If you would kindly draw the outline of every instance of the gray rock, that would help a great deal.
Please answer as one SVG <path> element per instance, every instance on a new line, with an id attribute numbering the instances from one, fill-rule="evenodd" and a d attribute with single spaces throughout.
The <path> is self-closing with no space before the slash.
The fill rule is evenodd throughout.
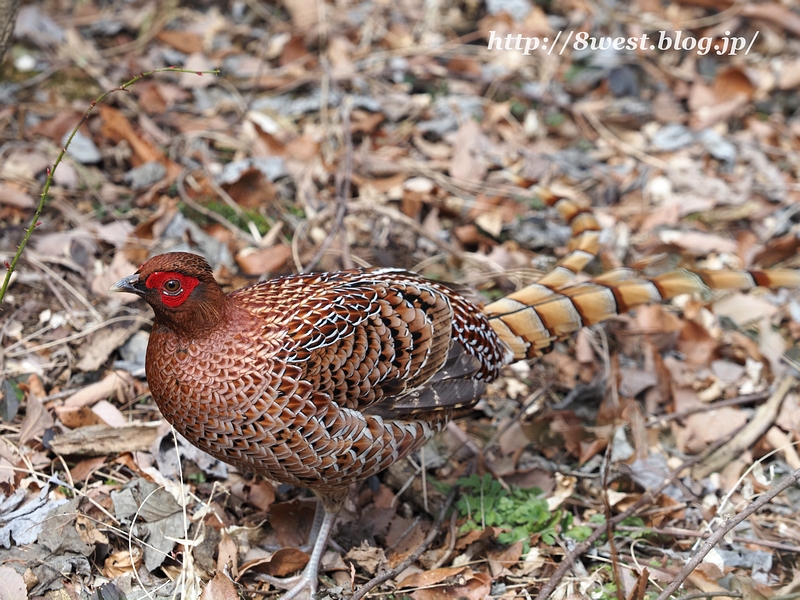
<path id="1" fill-rule="evenodd" d="M 82 164 L 93 164 L 101 161 L 102 156 L 98 148 L 92 139 L 84 134 L 82 131 L 78 130 L 75 134 L 67 150 L 67 154 L 76 161 Z M 65 146 L 72 132 L 70 131 L 63 136 L 61 142 Z"/>
<path id="2" fill-rule="evenodd" d="M 127 172 L 124 176 L 124 180 L 132 189 L 137 190 L 146 188 L 166 177 L 167 173 L 167 169 L 161 162 L 155 161 L 149 161 Z"/>

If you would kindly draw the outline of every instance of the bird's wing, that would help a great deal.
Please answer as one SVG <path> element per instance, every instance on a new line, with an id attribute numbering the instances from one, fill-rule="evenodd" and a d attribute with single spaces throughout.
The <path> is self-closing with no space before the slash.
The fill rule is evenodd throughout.
<path id="1" fill-rule="evenodd" d="M 311 289 L 288 321 L 289 336 L 293 343 L 292 362 L 302 366 L 305 378 L 313 382 L 314 388 L 342 406 L 388 417 L 400 417 L 421 411 L 459 407 L 472 403 L 484 389 L 485 383 L 476 379 L 483 366 L 478 356 L 468 353 L 466 340 L 459 340 L 454 323 L 454 294 L 447 288 L 398 269 L 372 269 L 331 274 L 325 284 Z M 459 309 L 464 301 L 457 299 Z"/>

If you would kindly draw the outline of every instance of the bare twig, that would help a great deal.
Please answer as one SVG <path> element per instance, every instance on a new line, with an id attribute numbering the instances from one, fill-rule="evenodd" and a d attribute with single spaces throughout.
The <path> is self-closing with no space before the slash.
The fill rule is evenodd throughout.
<path id="1" fill-rule="evenodd" d="M 561 562 L 558 567 L 538 593 L 536 600 L 547 600 L 553 593 L 560 582 L 579 557 L 589 550 L 592 546 L 606 531 L 605 526 L 598 526 L 588 538 L 576 546 Z M 664 489 L 676 481 L 684 470 L 701 461 L 705 455 L 699 455 L 686 460 L 676 469 L 669 474 L 661 484 L 648 491 L 625 511 L 617 515 L 611 521 L 614 526 L 636 513 L 642 507 L 653 502 Z M 716 447 L 712 447 L 709 451 L 713 451 Z M 723 443 L 719 442 L 717 446 Z"/>
<path id="2" fill-rule="evenodd" d="M 659 595 L 656 600 L 666 600 L 679 588 L 692 572 L 702 561 L 705 557 L 724 537 L 729 532 L 737 525 L 760 509 L 776 496 L 795 483 L 800 479 L 800 468 L 778 482 L 775 486 L 764 494 L 734 517 L 727 521 L 724 526 L 713 533 L 665 589 Z"/>
<path id="3" fill-rule="evenodd" d="M 240 239 L 249 243 L 253 242 L 253 238 L 247 235 L 246 233 L 219 214 L 203 206 L 191 198 L 185 188 L 185 178 L 188 170 L 184 169 L 178 176 L 176 183 L 178 193 L 182 201 L 193 210 L 210 219 L 215 221 L 227 229 Z"/>
<path id="4" fill-rule="evenodd" d="M 347 213 L 347 206 L 350 195 L 353 169 L 353 145 L 350 121 L 351 104 L 349 98 L 342 109 L 341 123 L 345 149 L 345 153 L 343 169 L 337 172 L 336 198 L 337 202 L 336 209 L 336 220 L 320 246 L 308 264 L 301 271 L 308 272 L 314 268 L 328 249 L 335 236 L 343 230 L 344 218 Z M 346 248 L 346 239 L 342 245 Z"/>
<path id="5" fill-rule="evenodd" d="M 670 536 L 678 538 L 698 538 L 707 539 L 712 534 L 686 529 L 673 527 L 663 528 L 640 527 L 619 525 L 614 529 L 617 531 L 625 531 Z M 785 552 L 800 553 L 800 547 L 773 541 L 737 536 L 732 536 L 731 540 L 736 543 L 751 544 L 766 547 Z"/>
<path id="6" fill-rule="evenodd" d="M 170 72 L 207 74 L 218 74 L 219 70 L 209 71 L 195 71 L 171 67 L 167 67 L 142 73 L 115 88 L 105 92 L 96 98 L 91 104 L 70 134 L 63 148 L 59 153 L 53 166 L 47 169 L 47 178 L 35 213 L 12 260 L 5 264 L 7 272 L 0 290 L 0 304 L 4 298 L 12 275 L 26 245 L 34 230 L 40 223 L 40 218 L 47 200 L 48 193 L 52 184 L 54 173 L 66 154 L 67 149 L 80 128 L 88 119 L 97 104 L 105 99 L 113 93 L 126 90 L 141 79 L 157 73 Z"/>
<path id="7" fill-rule="evenodd" d="M 740 432 L 733 436 L 722 446 L 693 469 L 693 477 L 699 479 L 719 470 L 730 461 L 731 457 L 738 456 L 744 450 L 753 444 L 762 435 L 767 431 L 774 421 L 785 397 L 797 384 L 797 380 L 790 375 L 783 379 L 778 387 L 766 402 L 757 409 L 754 416 L 750 421 Z"/>
<path id="8" fill-rule="evenodd" d="M 229 207 L 241 218 L 247 221 L 248 228 L 256 244 L 257 245 L 261 245 L 262 237 L 255 224 L 245 213 L 232 197 L 215 180 L 209 173 L 207 180 L 209 184 L 225 203 Z"/>
<path id="9" fill-rule="evenodd" d="M 454 501 L 458 491 L 458 487 L 454 486 L 448 495 L 433 526 L 420 546 L 403 561 L 390 570 L 382 572 L 359 588 L 350 598 L 350 600 L 361 600 L 371 590 L 377 586 L 395 577 L 404 571 L 416 561 L 434 540 L 438 534 L 447 512 Z"/>
<path id="10" fill-rule="evenodd" d="M 59 283 L 77 299 L 88 311 L 96 322 L 100 322 L 103 318 L 85 296 L 46 264 L 33 252 L 26 258 L 34 265 L 45 273 L 55 281 Z"/>
<path id="11" fill-rule="evenodd" d="M 606 532 L 610 549 L 611 559 L 611 564 L 613 579 L 617 589 L 616 592 L 617 600 L 624 600 L 623 588 L 621 584 L 622 581 L 619 566 L 619 559 L 618 550 L 614 540 L 613 531 L 611 503 L 607 492 L 610 487 L 610 469 L 614 444 L 614 435 L 609 438 L 609 443 L 604 456 L 601 483 L 603 492 L 601 494 L 604 508 L 606 524 Z M 613 389 L 617 386 L 611 386 Z"/>
<path id="12" fill-rule="evenodd" d="M 770 396 L 770 392 L 761 392 L 711 403 L 706 405 L 698 406 L 670 414 L 655 416 L 648 420 L 646 426 L 651 427 L 687 417 L 693 414 L 715 410 L 723 407 L 736 406 L 758 402 L 766 399 Z"/>

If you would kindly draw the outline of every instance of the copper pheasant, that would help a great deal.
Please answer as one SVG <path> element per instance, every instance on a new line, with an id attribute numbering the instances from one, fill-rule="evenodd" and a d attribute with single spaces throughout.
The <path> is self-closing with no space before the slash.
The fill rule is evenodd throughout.
<path id="1" fill-rule="evenodd" d="M 349 485 L 377 473 L 416 449 L 443 427 L 454 412 L 476 403 L 485 387 L 510 361 L 542 355 L 560 338 L 639 305 L 707 288 L 749 288 L 755 285 L 798 286 L 800 275 L 795 271 L 672 273 L 646 280 L 620 269 L 582 284 L 574 284 L 574 277 L 597 251 L 599 227 L 591 213 L 564 199 L 549 196 L 546 201 L 557 208 L 572 227 L 571 252 L 541 280 L 481 309 L 450 288 L 400 269 L 378 268 L 287 276 L 254 284 L 225 295 L 215 280 L 210 265 L 201 257 L 183 252 L 153 256 L 135 273 L 110 288 L 139 295 L 154 309 L 155 319 L 147 350 L 146 373 L 152 395 L 165 418 L 192 443 L 223 461 L 277 481 L 309 488 L 317 495 L 324 511 L 316 522 L 316 539 L 309 563 L 284 598 L 293 598 L 305 589 L 315 594 L 319 564 L 330 532 Z"/>

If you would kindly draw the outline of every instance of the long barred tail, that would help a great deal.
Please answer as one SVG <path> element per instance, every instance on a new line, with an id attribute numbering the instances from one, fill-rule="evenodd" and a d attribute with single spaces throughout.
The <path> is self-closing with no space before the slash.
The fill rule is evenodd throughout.
<path id="1" fill-rule="evenodd" d="M 761 271 L 672 271 L 656 277 L 644 277 L 629 269 L 616 269 L 584 283 L 562 286 L 552 284 L 553 279 L 546 281 L 551 272 L 537 282 L 488 305 L 484 309 L 495 332 L 511 349 L 516 360 L 540 356 L 550 350 L 554 342 L 567 337 L 579 329 L 627 312 L 638 306 L 651 303 L 659 303 L 682 294 L 727 289 L 745 290 L 760 286 L 771 288 L 783 287 L 794 288 L 800 287 L 800 271 L 781 269 Z"/>
<path id="2" fill-rule="evenodd" d="M 568 244 L 568 254 L 563 258 L 546 274 L 539 279 L 537 283 L 554 288 L 558 288 L 574 280 L 576 275 L 596 256 L 599 249 L 601 228 L 591 209 L 580 206 L 571 200 L 555 195 L 548 190 L 541 188 L 536 191 L 544 203 L 556 209 L 562 218 L 571 228 L 572 234 Z"/>

